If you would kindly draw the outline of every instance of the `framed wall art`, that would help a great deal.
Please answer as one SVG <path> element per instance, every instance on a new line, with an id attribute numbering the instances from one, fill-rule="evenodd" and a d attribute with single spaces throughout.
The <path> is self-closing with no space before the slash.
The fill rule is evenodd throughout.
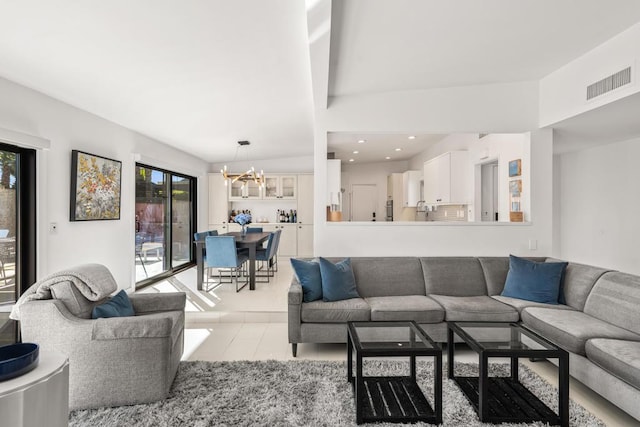
<path id="1" fill-rule="evenodd" d="M 509 182 L 510 206 L 510 222 L 523 222 L 523 214 L 521 202 L 522 184 L 522 179 L 517 179 Z"/>
<path id="2" fill-rule="evenodd" d="M 520 176 L 522 172 L 521 169 L 521 159 L 517 159 L 509 162 L 509 177 L 513 177 Z"/>
<path id="3" fill-rule="evenodd" d="M 122 163 L 118 161 L 72 149 L 70 207 L 70 221 L 113 220 L 120 220 L 121 191 L 121 175 Z"/>

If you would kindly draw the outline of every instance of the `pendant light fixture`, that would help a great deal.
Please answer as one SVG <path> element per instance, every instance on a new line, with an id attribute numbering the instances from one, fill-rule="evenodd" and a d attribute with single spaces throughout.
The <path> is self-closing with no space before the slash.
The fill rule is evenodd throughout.
<path id="1" fill-rule="evenodd" d="M 230 183 L 232 184 L 238 181 L 242 182 L 243 187 L 248 182 L 253 182 L 260 186 L 265 187 L 265 176 L 262 169 L 258 175 L 253 166 L 250 166 L 249 169 L 241 173 L 233 173 L 229 172 L 226 165 L 220 170 L 226 187 Z M 238 141 L 238 146 L 234 158 L 234 162 L 235 162 L 241 149 L 245 149 L 247 163 L 249 166 L 248 149 L 250 142 L 248 141 Z"/>

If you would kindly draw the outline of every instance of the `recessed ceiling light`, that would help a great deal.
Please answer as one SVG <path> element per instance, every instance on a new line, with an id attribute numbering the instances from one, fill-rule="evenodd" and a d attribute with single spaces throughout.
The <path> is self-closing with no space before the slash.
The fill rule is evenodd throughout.
<path id="1" fill-rule="evenodd" d="M 413 140 L 417 137 L 413 135 L 411 135 L 407 137 L 409 138 L 407 139 Z"/>
<path id="2" fill-rule="evenodd" d="M 361 139 L 357 141 L 359 142 L 357 143 L 361 144 L 366 142 L 366 140 L 362 139 Z"/>
<path id="3" fill-rule="evenodd" d="M 358 150 L 354 150 L 353 153 L 353 154 L 357 154 L 360 152 Z"/>
<path id="4" fill-rule="evenodd" d="M 395 151 L 397 152 L 401 151 L 401 148 L 396 148 Z"/>
<path id="5" fill-rule="evenodd" d="M 348 160 L 350 161 L 348 162 L 354 162 L 354 159 L 352 158 Z"/>
<path id="6" fill-rule="evenodd" d="M 392 158 L 388 156 L 384 158 L 387 160 L 390 160 Z"/>

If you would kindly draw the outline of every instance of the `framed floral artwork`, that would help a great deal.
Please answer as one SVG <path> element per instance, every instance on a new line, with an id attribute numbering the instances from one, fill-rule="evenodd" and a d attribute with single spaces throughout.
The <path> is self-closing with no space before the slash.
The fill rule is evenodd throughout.
<path id="1" fill-rule="evenodd" d="M 121 193 L 121 175 L 122 163 L 118 161 L 72 149 L 70 207 L 70 221 L 113 220 L 120 220 Z"/>

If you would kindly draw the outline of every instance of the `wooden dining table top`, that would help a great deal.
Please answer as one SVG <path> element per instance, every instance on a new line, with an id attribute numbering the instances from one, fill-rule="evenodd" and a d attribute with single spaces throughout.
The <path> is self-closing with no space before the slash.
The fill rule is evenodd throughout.
<path id="1" fill-rule="evenodd" d="M 271 233 L 267 232 L 257 232 L 247 233 L 243 236 L 241 232 L 228 232 L 223 234 L 219 234 L 222 236 L 232 236 L 236 237 L 236 244 L 258 244 L 264 241 L 268 238 Z"/>

